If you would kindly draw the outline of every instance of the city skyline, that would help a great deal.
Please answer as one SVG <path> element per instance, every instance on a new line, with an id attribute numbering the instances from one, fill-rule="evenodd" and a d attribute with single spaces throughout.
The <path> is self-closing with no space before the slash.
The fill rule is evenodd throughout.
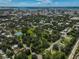
<path id="1" fill-rule="evenodd" d="M 0 6 L 11 6 L 24 7 L 58 7 L 71 6 L 77 6 L 78 8 L 79 4 L 79 0 L 0 0 Z"/>

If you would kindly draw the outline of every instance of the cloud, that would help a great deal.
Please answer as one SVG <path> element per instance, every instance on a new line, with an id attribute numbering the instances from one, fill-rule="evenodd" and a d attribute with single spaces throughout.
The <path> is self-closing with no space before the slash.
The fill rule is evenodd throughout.
<path id="1" fill-rule="evenodd" d="M 73 1 L 70 0 L 0 0 L 0 6 L 26 6 L 27 8 L 28 6 L 45 6 L 45 7 L 48 7 L 48 6 L 51 7 L 51 6 L 79 6 L 79 2 L 77 0 L 76 1 L 74 0 Z M 17 1 L 17 2 L 16 2 Z M 70 1 L 71 1 L 71 2 Z M 74 1 L 74 2 L 73 1 Z"/>
<path id="2" fill-rule="evenodd" d="M 12 0 L 0 0 L 0 6 L 8 6 L 12 4 L 9 4 L 13 1 Z"/>
<path id="3" fill-rule="evenodd" d="M 5 0 L 0 0 L 0 3 L 6 2 L 7 3 L 13 1 L 11 0 L 7 0 L 3 1 Z"/>
<path id="4" fill-rule="evenodd" d="M 52 0 L 36 0 L 41 3 L 47 4 L 52 2 Z"/>
<path id="5" fill-rule="evenodd" d="M 40 6 L 50 6 L 50 4 L 52 4 L 51 0 L 36 0 L 36 2 L 31 3 L 33 2 L 24 2 L 26 1 L 19 2 L 13 3 L 15 2 L 11 3 L 12 4 L 8 6 L 27 6 L 25 7 L 30 6 L 37 6 L 35 7 Z"/>
<path id="6" fill-rule="evenodd" d="M 5 6 L 11 3 L 12 0 L 7 0 L 3 1 L 5 0 L 0 0 L 0 6 L 5 5 Z"/>
<path id="7" fill-rule="evenodd" d="M 69 7 L 73 6 L 72 7 L 78 6 L 77 7 L 79 6 L 79 2 L 55 2 L 51 5 L 54 6 L 60 7 L 64 7 L 67 6 L 65 7 L 71 6 Z"/>

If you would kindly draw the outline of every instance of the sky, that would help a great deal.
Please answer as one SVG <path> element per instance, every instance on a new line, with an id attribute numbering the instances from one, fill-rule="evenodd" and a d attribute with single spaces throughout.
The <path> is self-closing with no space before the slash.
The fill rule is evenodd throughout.
<path id="1" fill-rule="evenodd" d="M 66 7 L 71 6 L 77 6 L 78 8 L 79 4 L 79 0 L 0 0 L 0 6 L 11 6 L 24 7 L 61 7 L 68 6 Z"/>

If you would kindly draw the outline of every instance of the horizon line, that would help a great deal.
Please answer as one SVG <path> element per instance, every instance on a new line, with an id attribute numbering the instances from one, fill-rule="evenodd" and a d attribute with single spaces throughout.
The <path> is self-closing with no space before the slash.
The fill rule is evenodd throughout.
<path id="1" fill-rule="evenodd" d="M 29 7 L 52 7 L 50 8 L 57 7 L 61 7 L 59 8 L 64 7 L 79 7 L 79 6 L 0 6 L 0 9 L 2 7 L 6 7 L 4 8 L 9 7 L 24 7 L 22 8 L 26 7 L 24 8 Z"/>

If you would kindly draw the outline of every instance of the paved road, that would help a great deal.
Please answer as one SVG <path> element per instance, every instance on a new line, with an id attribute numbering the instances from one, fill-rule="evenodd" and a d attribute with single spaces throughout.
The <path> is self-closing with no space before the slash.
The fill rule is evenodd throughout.
<path id="1" fill-rule="evenodd" d="M 74 46 L 72 50 L 70 55 L 69 55 L 68 59 L 73 59 L 76 51 L 79 45 L 79 37 L 78 40 Z"/>
<path id="2" fill-rule="evenodd" d="M 52 50 L 53 46 L 59 42 L 60 42 L 61 39 L 51 44 L 51 46 L 47 49 L 45 50 Z"/>
<path id="3" fill-rule="evenodd" d="M 47 49 L 45 50 L 52 50 L 53 46 L 62 40 L 61 37 L 60 39 L 50 45 L 51 46 Z M 73 29 L 69 28 L 67 33 L 71 31 Z M 66 27 L 66 29 L 67 29 L 67 28 Z M 65 30 L 65 29 L 64 28 L 64 30 Z"/>

